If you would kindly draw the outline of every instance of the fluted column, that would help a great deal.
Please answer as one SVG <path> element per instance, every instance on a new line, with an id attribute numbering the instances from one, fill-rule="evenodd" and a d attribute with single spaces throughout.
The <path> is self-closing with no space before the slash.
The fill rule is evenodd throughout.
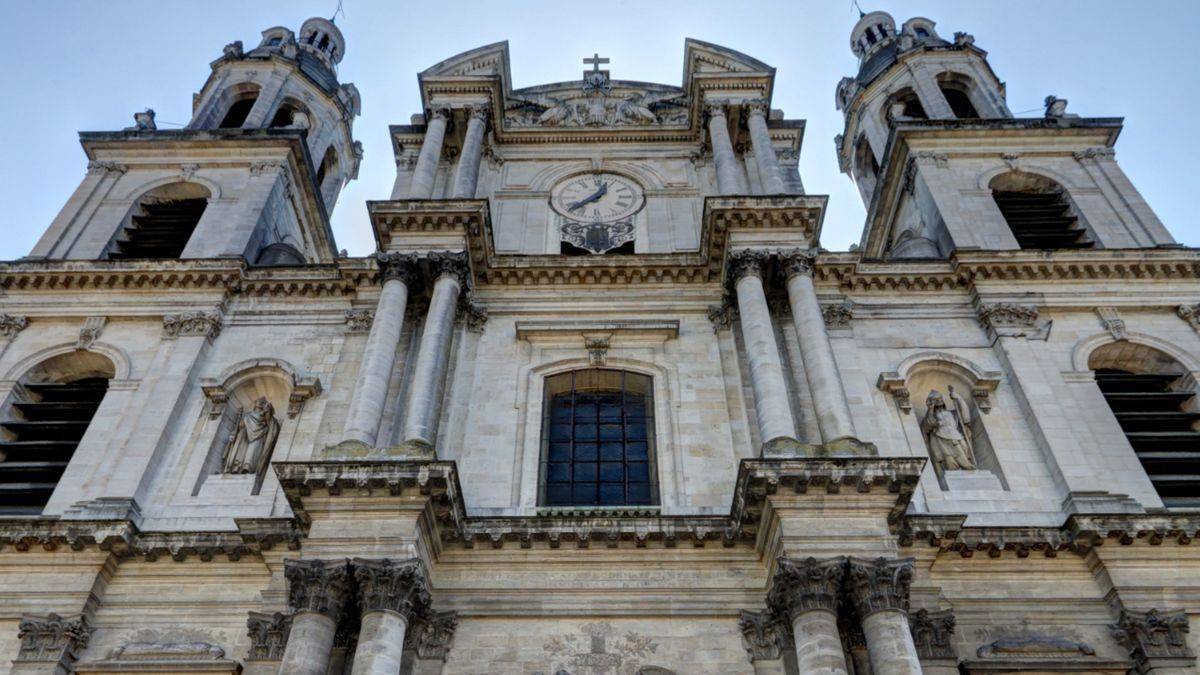
<path id="1" fill-rule="evenodd" d="M 848 671 L 837 622 L 837 606 L 846 566 L 846 558 L 842 557 L 820 560 L 811 557 L 804 560 L 779 558 L 772 585 L 768 593 L 767 604 L 772 612 L 789 620 L 793 630 L 798 671 L 807 675 L 846 675 Z"/>
<path id="2" fill-rule="evenodd" d="M 488 108 L 481 106 L 473 106 L 468 109 L 468 122 L 462 150 L 454 177 L 452 197 L 462 199 L 473 199 L 475 196 L 483 147 L 483 142 L 489 114 Z"/>
<path id="3" fill-rule="evenodd" d="M 468 268 L 465 253 L 434 252 L 428 256 L 434 267 L 435 282 L 412 376 L 403 431 L 403 443 L 432 448 L 436 439 L 436 428 L 439 415 L 454 323 L 461 291 L 466 282 Z"/>
<path id="4" fill-rule="evenodd" d="M 719 193 L 725 195 L 736 194 L 742 191 L 740 175 L 735 154 L 729 134 L 724 104 L 709 104 L 706 109 L 708 117 L 708 126 L 714 161 L 716 167 Z"/>
<path id="5" fill-rule="evenodd" d="M 777 156 L 772 145 L 767 125 L 768 105 L 765 100 L 749 101 L 745 106 L 748 116 L 747 123 L 763 193 L 768 195 L 781 194 L 785 191 Z"/>
<path id="6" fill-rule="evenodd" d="M 410 187 L 409 198 L 414 199 L 431 199 L 436 173 L 440 160 L 445 133 L 450 113 L 449 109 L 439 108 L 431 111 L 425 134 L 414 171 Z"/>
<path id="7" fill-rule="evenodd" d="M 355 675 L 396 675 L 400 670 L 406 631 L 415 619 L 422 619 L 429 613 L 431 600 L 422 564 L 418 558 L 398 561 L 355 559 L 353 563 L 354 578 L 358 586 L 358 601 L 362 613 L 358 644 L 351 673 Z"/>
<path id="8" fill-rule="evenodd" d="M 356 381 L 344 430 L 344 438 L 374 446 L 377 439 L 377 433 L 401 335 L 408 296 L 416 277 L 416 256 L 411 254 L 379 253 L 377 257 L 383 284 Z"/>
<path id="9" fill-rule="evenodd" d="M 767 303 L 762 278 L 767 257 L 765 251 L 743 250 L 730 254 L 730 275 L 734 283 L 743 338 L 749 366 L 761 442 L 765 448 L 770 442 L 780 438 L 795 439 L 796 433 L 787 392 L 783 369 Z"/>
<path id="10" fill-rule="evenodd" d="M 336 628 L 352 586 L 348 561 L 300 560 L 285 560 L 285 572 L 288 588 L 288 603 L 293 612 L 291 628 L 279 670 L 280 675 L 326 675 Z"/>
<path id="11" fill-rule="evenodd" d="M 828 443 L 842 438 L 855 437 L 855 432 L 848 403 L 812 279 L 813 257 L 807 252 L 794 251 L 780 256 L 785 276 L 789 302 L 806 377 L 812 397 L 823 442 Z"/>
<path id="12" fill-rule="evenodd" d="M 873 675 L 922 675 L 922 670 L 910 627 L 908 615 L 910 586 L 913 574 L 914 558 L 888 559 L 882 557 L 875 559 L 849 558 L 849 590 L 865 634 Z"/>

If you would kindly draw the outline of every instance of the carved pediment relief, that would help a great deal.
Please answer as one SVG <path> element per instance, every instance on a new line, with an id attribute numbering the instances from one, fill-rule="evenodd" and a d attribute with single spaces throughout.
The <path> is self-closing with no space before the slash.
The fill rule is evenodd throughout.
<path id="1" fill-rule="evenodd" d="M 642 126 L 647 127 L 661 126 L 686 128 L 689 123 L 688 102 L 683 91 L 676 87 L 635 85 L 613 80 L 605 88 L 588 87 L 586 82 L 542 86 L 514 92 L 514 97 L 506 102 L 504 121 L 506 127 L 517 129 L 547 127 L 557 128 Z"/>

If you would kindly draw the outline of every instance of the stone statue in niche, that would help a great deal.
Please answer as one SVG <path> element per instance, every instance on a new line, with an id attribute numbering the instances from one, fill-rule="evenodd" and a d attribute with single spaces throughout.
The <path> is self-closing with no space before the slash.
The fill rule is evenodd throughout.
<path id="1" fill-rule="evenodd" d="M 266 397 L 259 397 L 250 410 L 244 410 L 239 414 L 233 431 L 230 435 L 225 447 L 222 460 L 222 472 L 228 474 L 257 474 L 269 459 L 278 436 L 280 427 L 273 406 Z"/>
<path id="2" fill-rule="evenodd" d="M 930 392 L 926 400 L 926 411 L 921 423 L 921 429 L 926 440 L 931 457 L 945 470 L 972 470 L 976 469 L 973 447 L 973 439 L 970 409 L 964 399 L 954 391 L 953 386 L 948 386 L 946 396 L 935 389 Z"/>

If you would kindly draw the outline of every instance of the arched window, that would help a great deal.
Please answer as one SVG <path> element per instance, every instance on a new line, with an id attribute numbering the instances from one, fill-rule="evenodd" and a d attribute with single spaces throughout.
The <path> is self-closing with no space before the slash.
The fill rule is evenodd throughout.
<path id="1" fill-rule="evenodd" d="M 260 94 L 260 88 L 257 84 L 246 82 L 231 86 L 223 95 L 226 107 L 225 112 L 217 128 L 223 129 L 240 128 L 245 122 Z"/>
<path id="2" fill-rule="evenodd" d="M 279 106 L 268 126 L 271 128 L 281 128 L 293 126 L 297 121 L 297 115 L 301 114 L 307 126 L 309 117 L 305 107 L 301 104 L 293 99 L 286 99 Z"/>
<path id="3" fill-rule="evenodd" d="M 325 196 L 328 196 L 326 180 L 337 180 L 338 157 L 336 151 L 331 144 L 326 151 L 317 172 L 316 181 Z"/>
<path id="4" fill-rule="evenodd" d="M 1104 345 L 1089 356 L 1089 368 L 1095 372 L 1096 382 L 1156 490 L 1167 507 L 1200 508 L 1200 432 L 1195 428 L 1200 419 L 1200 405 L 1195 394 L 1195 384 L 1184 367 L 1168 356 L 1146 346 L 1122 342 Z"/>
<path id="5" fill-rule="evenodd" d="M 989 185 L 994 199 L 1018 243 L 1021 249 L 1071 249 L 1089 248 L 1094 245 L 1087 237 L 1086 229 L 1082 227 L 1062 186 L 1050 179 L 1038 175 L 1017 171 L 1012 171 L 993 178 Z"/>
<path id="6" fill-rule="evenodd" d="M 914 119 L 927 119 L 927 115 L 918 97 L 911 88 L 905 88 L 891 95 L 884 106 L 883 111 L 885 118 L 894 119 L 897 112 L 904 117 Z"/>
<path id="7" fill-rule="evenodd" d="M 81 351 L 52 358 L 38 365 L 25 375 L 0 411 L 0 509 L 0 513 L 37 515 L 41 513 L 60 479 L 107 391 L 109 381 L 115 374 L 115 368 L 108 359 L 96 353 Z"/>
<path id="8" fill-rule="evenodd" d="M 206 207 L 211 194 L 206 188 L 196 183 L 175 183 L 156 188 L 142 196 L 136 203 L 126 224 L 115 237 L 108 250 L 107 259 L 126 259 L 179 258 L 187 244 Z"/>
<path id="9" fill-rule="evenodd" d="M 854 157 L 854 169 L 855 175 L 865 195 L 865 199 L 869 202 L 874 192 L 878 177 L 879 166 L 865 134 L 861 134 L 855 144 Z"/>
<path id="10" fill-rule="evenodd" d="M 654 457 L 653 395 L 651 377 L 642 374 L 610 369 L 587 369 L 546 377 L 539 503 L 544 506 L 598 506 L 653 505 L 658 503 L 657 478 Z"/>
<path id="11" fill-rule="evenodd" d="M 954 116 L 959 119 L 979 119 L 980 115 L 972 102 L 969 94 L 972 84 L 970 80 L 963 76 L 952 73 L 944 73 L 938 76 L 938 85 Z"/>

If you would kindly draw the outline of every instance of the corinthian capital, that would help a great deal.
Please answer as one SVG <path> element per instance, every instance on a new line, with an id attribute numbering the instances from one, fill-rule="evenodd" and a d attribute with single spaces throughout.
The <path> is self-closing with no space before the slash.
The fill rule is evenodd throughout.
<path id="1" fill-rule="evenodd" d="M 729 255 L 729 276 L 735 282 L 748 275 L 762 278 L 769 255 L 764 251 L 749 249 L 734 252 Z"/>
<path id="2" fill-rule="evenodd" d="M 398 280 L 411 287 L 417 279 L 417 258 L 416 254 L 384 253 L 376 253 L 376 261 L 379 266 L 382 279 L 385 283 L 392 280 Z"/>
<path id="3" fill-rule="evenodd" d="M 416 558 L 397 561 L 385 559 L 376 560 L 355 558 L 352 563 L 355 581 L 358 586 L 359 606 L 363 612 L 386 610 L 398 613 L 410 624 L 416 619 L 423 619 L 430 610 L 431 599 L 421 562 Z"/>
<path id="4" fill-rule="evenodd" d="M 726 115 L 725 106 L 726 108 L 726 102 L 722 101 L 709 101 L 704 104 L 704 113 L 710 120 L 719 117 L 724 119 Z"/>
<path id="5" fill-rule="evenodd" d="M 33 662 L 54 663 L 68 666 L 75 660 L 77 653 L 85 647 L 90 637 L 90 631 L 85 620 L 81 617 L 74 619 L 67 619 L 53 613 L 43 616 L 26 615 L 21 618 L 18 627 L 20 645 L 16 662 Z"/>
<path id="6" fill-rule="evenodd" d="M 451 647 L 457 626 L 457 612 L 451 611 L 439 612 L 433 611 L 416 620 L 405 633 L 405 649 L 415 649 L 418 656 L 422 659 L 433 659 L 445 661 Z"/>
<path id="7" fill-rule="evenodd" d="M 784 558 L 778 560 L 775 575 L 767 597 L 767 606 L 777 614 L 792 619 L 802 613 L 815 610 L 836 611 L 837 604 L 845 572 L 846 558 L 842 557 L 820 560 L 810 557 L 803 560 Z"/>
<path id="8" fill-rule="evenodd" d="M 909 603 L 909 592 L 915 562 L 913 558 L 891 559 L 880 557 L 875 559 L 849 558 L 849 590 L 859 616 L 863 618 L 878 611 L 891 610 L 908 611 Z"/>
<path id="9" fill-rule="evenodd" d="M 1136 666 L 1135 672 L 1146 672 L 1153 666 L 1169 667 L 1176 665 L 1183 667 L 1194 667 L 1196 657 L 1187 644 L 1189 628 L 1187 615 L 1184 611 L 1165 612 L 1152 609 L 1142 612 L 1123 610 L 1118 623 L 1110 626 L 1114 638 L 1128 650 Z"/>
<path id="10" fill-rule="evenodd" d="M 490 106 L 483 104 L 476 104 L 466 107 L 467 119 L 478 119 L 486 124 L 489 120 L 491 115 L 491 111 Z"/>
<path id="11" fill-rule="evenodd" d="M 751 99 L 743 102 L 743 107 L 749 115 L 756 115 L 767 116 L 769 109 L 768 102 L 764 99 Z"/>
<path id="12" fill-rule="evenodd" d="M 183 314 L 163 316 L 163 329 L 164 337 L 171 339 L 182 337 L 198 336 L 214 339 L 220 334 L 222 327 L 221 316 L 214 312 L 188 312 Z"/>
<path id="13" fill-rule="evenodd" d="M 10 315 L 5 313 L 0 313 L 0 339 L 11 339 L 16 337 L 16 335 L 28 325 L 28 321 L 27 317 L 23 316 Z"/>
<path id="14" fill-rule="evenodd" d="M 782 270 L 786 279 L 796 275 L 811 275 L 815 261 L 815 251 L 808 249 L 800 249 L 799 248 L 779 252 L 779 259 Z"/>
<path id="15" fill-rule="evenodd" d="M 285 576 L 288 588 L 288 605 L 295 612 L 306 611 L 321 614 L 335 621 L 339 619 L 350 593 L 352 582 L 348 560 L 329 561 L 317 560 L 285 560 Z"/>
<path id="16" fill-rule="evenodd" d="M 427 260 L 431 263 L 435 279 L 448 275 L 455 277 L 462 286 L 467 286 L 469 268 L 466 252 L 435 251 L 428 254 Z"/>

